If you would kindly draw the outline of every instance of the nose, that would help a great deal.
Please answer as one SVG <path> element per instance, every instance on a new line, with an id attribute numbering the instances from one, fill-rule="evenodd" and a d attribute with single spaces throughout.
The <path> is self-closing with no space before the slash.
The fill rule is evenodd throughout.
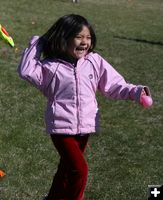
<path id="1" fill-rule="evenodd" d="M 87 44 L 88 40 L 86 37 L 82 37 L 81 44 L 83 45 Z"/>

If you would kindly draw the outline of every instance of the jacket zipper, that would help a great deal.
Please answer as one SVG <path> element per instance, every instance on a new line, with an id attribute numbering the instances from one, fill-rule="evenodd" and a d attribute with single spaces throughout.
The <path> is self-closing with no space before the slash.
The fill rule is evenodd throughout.
<path id="1" fill-rule="evenodd" d="M 74 66 L 74 73 L 76 84 L 76 98 L 77 112 L 77 133 L 79 133 L 79 121 L 80 123 L 79 116 L 79 99 L 78 95 L 79 91 L 78 86 L 77 70 L 77 68 L 76 70 L 77 66 Z"/>

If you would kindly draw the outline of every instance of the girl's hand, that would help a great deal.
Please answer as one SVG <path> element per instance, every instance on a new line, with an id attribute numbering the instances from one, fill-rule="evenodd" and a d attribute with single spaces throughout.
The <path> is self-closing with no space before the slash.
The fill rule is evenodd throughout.
<path id="1" fill-rule="evenodd" d="M 140 97 L 141 96 L 142 98 L 143 95 L 148 96 L 145 91 L 146 90 L 142 89 Z"/>
<path id="2" fill-rule="evenodd" d="M 153 102 L 153 101 L 150 95 L 146 94 L 146 91 L 143 89 L 142 89 L 140 97 L 140 103 L 144 108 L 148 108 L 152 106 Z"/>

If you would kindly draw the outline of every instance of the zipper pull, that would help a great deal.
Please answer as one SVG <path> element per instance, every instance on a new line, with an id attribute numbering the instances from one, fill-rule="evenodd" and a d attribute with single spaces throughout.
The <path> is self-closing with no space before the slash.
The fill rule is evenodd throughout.
<path id="1" fill-rule="evenodd" d="M 77 70 L 75 65 L 74 67 L 74 75 L 78 74 L 77 73 Z"/>

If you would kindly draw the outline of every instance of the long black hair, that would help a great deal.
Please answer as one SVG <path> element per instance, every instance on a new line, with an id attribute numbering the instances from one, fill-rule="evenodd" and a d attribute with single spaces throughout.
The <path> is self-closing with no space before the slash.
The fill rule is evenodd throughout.
<path id="1" fill-rule="evenodd" d="M 66 15 L 58 19 L 48 31 L 40 38 L 40 42 L 41 42 L 43 47 L 42 51 L 44 59 L 45 58 L 60 58 L 64 57 L 67 51 L 69 41 L 73 38 L 82 30 L 83 26 L 85 26 L 89 29 L 91 37 L 91 47 L 89 50 L 89 52 L 93 51 L 95 47 L 96 43 L 96 36 L 94 31 L 92 27 L 87 20 L 82 16 L 74 14 L 69 14 L 71 15 Z"/>

